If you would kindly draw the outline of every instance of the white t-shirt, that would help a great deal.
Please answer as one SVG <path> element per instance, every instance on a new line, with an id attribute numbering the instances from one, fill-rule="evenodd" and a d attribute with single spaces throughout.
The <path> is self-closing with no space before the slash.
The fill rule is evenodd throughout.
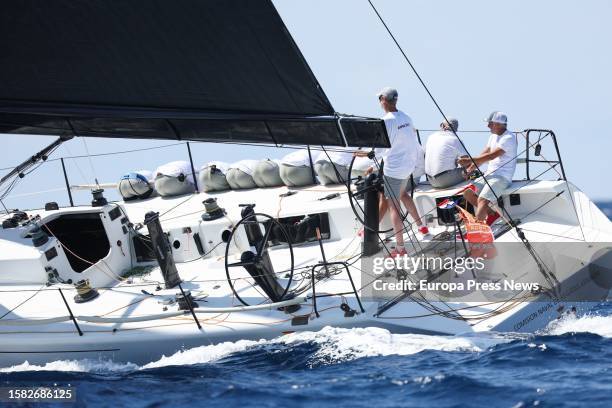
<path id="1" fill-rule="evenodd" d="M 434 176 L 446 171 L 451 170 L 457 167 L 456 161 L 459 156 L 468 154 L 461 144 L 458 138 L 450 131 L 437 131 L 429 136 L 426 144 L 425 167 L 425 172 L 430 176 Z"/>
<path id="2" fill-rule="evenodd" d="M 377 156 L 381 156 L 384 160 L 384 175 L 399 179 L 406 179 L 412 174 L 415 169 L 417 162 L 418 143 L 415 130 L 412 121 L 410 117 L 401 111 L 389 112 L 382 118 L 385 123 L 391 146 L 390 148 L 377 148 L 375 151 Z"/>
<path id="3" fill-rule="evenodd" d="M 236 168 L 240 170 L 249 175 L 253 174 L 254 169 L 258 162 L 257 160 L 241 160 L 229 166 L 228 170 L 232 168 Z"/>
<path id="4" fill-rule="evenodd" d="M 301 149 L 303 150 L 298 150 L 288 154 L 281 159 L 281 164 L 284 164 L 294 166 L 306 166 L 310 167 L 310 161 L 308 151 L 307 149 Z"/>
<path id="5" fill-rule="evenodd" d="M 492 151 L 499 147 L 504 150 L 504 154 L 490 161 L 489 161 L 487 170 L 484 175 L 493 175 L 500 176 L 511 182 L 513 178 L 517 162 L 516 158 L 518 146 L 516 135 L 511 132 L 507 131 L 501 135 L 491 134 L 488 141 L 487 146 Z"/>
<path id="6" fill-rule="evenodd" d="M 332 148 L 336 151 L 326 151 L 328 152 L 321 151 L 316 158 L 315 163 L 320 162 L 328 162 L 330 161 L 335 164 L 348 167 L 353 157 L 353 153 L 354 149 L 350 151 L 345 151 L 341 149 L 337 148 Z"/>

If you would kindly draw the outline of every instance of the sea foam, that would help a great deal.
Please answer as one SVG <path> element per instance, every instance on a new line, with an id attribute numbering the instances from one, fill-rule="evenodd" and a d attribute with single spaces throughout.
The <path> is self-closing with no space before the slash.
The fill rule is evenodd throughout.
<path id="1" fill-rule="evenodd" d="M 0 372 L 47 371 L 88 372 L 100 373 L 111 372 L 126 372 L 172 366 L 203 364 L 217 361 L 232 354 L 260 348 L 272 349 L 276 347 L 290 348 L 305 344 L 316 344 L 316 350 L 309 360 L 315 362 L 336 363 L 366 357 L 415 354 L 424 350 L 479 352 L 498 343 L 512 340 L 488 335 L 463 337 L 459 336 L 440 336 L 409 334 L 392 334 L 388 330 L 377 328 L 362 328 L 346 329 L 326 327 L 317 332 L 298 332 L 270 340 L 261 340 L 257 341 L 245 340 L 196 347 L 179 351 L 169 356 L 163 356 L 159 360 L 140 366 L 130 363 L 118 363 L 100 360 L 60 360 L 41 365 L 34 365 L 27 362 L 7 368 L 0 368 Z"/>
<path id="2" fill-rule="evenodd" d="M 475 333 L 453 336 L 410 334 L 394 334 L 382 328 L 356 328 L 350 329 L 326 327 L 317 332 L 299 332 L 287 335 L 271 340 L 244 340 L 197 347 L 179 351 L 171 355 L 162 357 L 158 360 L 140 366 L 132 363 L 118 363 L 101 360 L 60 360 L 41 365 L 34 365 L 27 362 L 7 368 L 0 368 L 0 373 L 35 371 L 44 371 L 114 373 L 130 372 L 170 366 L 179 366 L 212 363 L 231 355 L 249 350 L 285 348 L 307 344 L 316 344 L 316 350 L 307 360 L 317 363 L 339 363 L 360 358 L 392 355 L 405 356 L 428 350 L 447 352 L 482 352 L 499 344 L 527 338 L 523 335 L 498 333 Z M 562 335 L 567 333 L 586 332 L 592 333 L 608 338 L 612 337 L 612 316 L 568 317 L 552 323 L 542 335 Z"/>
<path id="3" fill-rule="evenodd" d="M 552 335 L 561 335 L 571 333 L 592 333 L 607 338 L 612 338 L 612 316 L 587 315 L 579 318 L 573 316 L 569 316 L 557 321 L 551 322 L 543 334 Z"/>

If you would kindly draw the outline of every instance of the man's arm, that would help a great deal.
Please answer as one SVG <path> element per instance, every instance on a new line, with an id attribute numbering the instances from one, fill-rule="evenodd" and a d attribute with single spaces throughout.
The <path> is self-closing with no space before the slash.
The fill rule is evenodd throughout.
<path id="1" fill-rule="evenodd" d="M 492 150 L 488 147 L 478 156 L 473 157 L 473 161 L 468 157 L 463 157 L 458 160 L 458 163 L 463 166 L 470 166 L 475 162 L 477 166 L 481 166 L 483 164 L 487 162 L 503 155 L 505 151 L 499 147 Z"/>
<path id="2" fill-rule="evenodd" d="M 483 150 L 479 156 L 482 156 L 491 152 L 491 150 L 489 146 L 486 146 L 484 150 Z"/>
<path id="3" fill-rule="evenodd" d="M 466 166 L 461 164 L 461 159 L 469 159 L 469 155 L 467 151 L 462 144 L 458 139 L 454 139 L 454 145 L 456 152 L 456 157 L 455 161 L 456 165 L 459 165 L 463 167 L 467 167 Z M 484 154 L 488 149 L 488 147 L 486 147 L 484 151 L 480 154 Z"/>
<path id="4" fill-rule="evenodd" d="M 368 157 L 368 155 L 372 152 L 370 151 L 359 150 L 354 152 L 353 151 L 353 156 L 358 157 Z M 374 169 L 373 166 L 369 166 L 366 170 L 364 175 L 368 175 L 373 172 Z M 374 149 L 374 153 L 376 154 L 376 150 L 378 149 Z"/>
<path id="5" fill-rule="evenodd" d="M 353 156 L 358 157 L 367 157 L 369 155 L 370 151 L 360 150 L 358 150 L 353 152 Z"/>

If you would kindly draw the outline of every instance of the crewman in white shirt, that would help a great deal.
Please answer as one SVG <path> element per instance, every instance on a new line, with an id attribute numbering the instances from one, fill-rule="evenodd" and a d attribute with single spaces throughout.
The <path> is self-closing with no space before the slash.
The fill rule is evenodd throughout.
<path id="1" fill-rule="evenodd" d="M 440 189 L 451 187 L 465 180 L 464 171 L 463 167 L 458 166 L 458 159 L 463 156 L 467 156 L 467 153 L 459 140 L 453 132 L 457 132 L 459 124 L 457 119 L 453 118 L 448 118 L 448 123 L 445 119 L 440 125 L 441 130 L 430 135 L 427 140 L 425 151 L 425 171 L 427 179 L 432 187 Z"/>
<path id="2" fill-rule="evenodd" d="M 400 201 L 404 205 L 419 228 L 419 232 L 424 235 L 429 233 L 427 228 L 422 222 L 412 198 L 407 192 L 407 184 L 416 167 L 418 150 L 418 142 L 411 118 L 403 112 L 397 109 L 398 91 L 392 88 L 384 88 L 378 94 L 380 104 L 385 113 L 383 117 L 389 138 L 391 147 L 386 149 L 377 148 L 375 152 L 377 156 L 382 156 L 384 163 L 383 171 L 384 191 L 384 198 L 391 210 L 390 214 L 396 239 L 396 246 L 390 253 L 391 257 L 407 255 L 404 245 L 403 233 L 404 229 L 400 212 Z M 359 156 L 367 156 L 367 152 L 362 151 L 354 153 Z M 371 173 L 374 169 L 370 166 L 365 173 Z"/>
<path id="3" fill-rule="evenodd" d="M 486 120 L 491 131 L 486 147 L 480 155 L 473 158 L 476 165 L 480 166 L 488 162 L 488 166 L 485 174 L 474 182 L 477 189 L 476 193 L 469 189 L 464 192 L 464 198 L 476 207 L 476 219 L 491 225 L 499 216 L 498 211 L 490 207 L 491 203 L 497 204 L 495 199 L 508 191 L 511 184 L 516 167 L 518 142 L 515 134 L 507 130 L 507 115 L 502 112 L 496 111 L 490 114 Z M 459 164 L 467 167 L 467 173 L 472 172 L 476 167 L 469 157 L 459 158 Z M 486 178 L 487 184 L 483 179 Z"/>

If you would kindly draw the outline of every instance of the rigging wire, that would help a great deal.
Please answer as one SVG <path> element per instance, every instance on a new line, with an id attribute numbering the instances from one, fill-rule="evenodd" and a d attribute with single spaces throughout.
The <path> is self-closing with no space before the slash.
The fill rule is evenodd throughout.
<path id="1" fill-rule="evenodd" d="M 20 182 L 25 176 L 30 174 L 37 170 L 41 166 L 47 161 L 43 160 L 32 168 L 27 171 L 25 170 L 21 173 L 14 175 L 8 186 L 4 188 L 4 189 L 0 194 L 0 201 L 6 198 Z M 47 153 L 47 157 L 53 154 L 57 150 L 59 146 L 56 146 Z"/>
<path id="2" fill-rule="evenodd" d="M 9 211 L 5 205 L 2 199 L 0 199 L 0 204 L 3 208 L 7 215 L 8 213 L 9 215 Z"/>
<path id="3" fill-rule="evenodd" d="M 93 178 L 94 176 L 95 183 L 99 189 L 99 184 L 96 172 L 94 167 L 92 158 L 87 145 L 86 137 L 81 137 L 86 153 L 92 174 Z"/>
<path id="4" fill-rule="evenodd" d="M 78 162 L 78 160 L 72 160 L 72 164 L 73 162 L 77 169 L 79 173 L 84 184 L 88 183 L 87 182 L 87 178 Z M 62 147 L 68 152 L 69 156 L 63 158 L 67 159 L 71 159 L 79 157 L 77 156 L 72 156 L 72 152 L 70 150 L 68 146 L 68 144 L 63 144 Z M 62 160 L 60 159 L 54 159 L 57 160 Z"/>
<path id="5" fill-rule="evenodd" d="M 0 320 L 12 313 L 18 308 L 32 299 L 37 295 L 44 289 L 46 285 L 42 285 L 38 290 L 34 290 L 36 291 L 30 296 L 12 308 L 10 309 L 1 316 L 0 315 Z"/>
<path id="6" fill-rule="evenodd" d="M 177 207 L 183 204 L 185 202 L 181 202 L 183 203 L 180 203 L 176 206 L 170 209 L 164 213 L 164 214 L 168 213 L 172 211 Z M 357 258 L 350 264 L 353 265 L 358 261 L 359 261 L 361 257 L 358 253 L 357 256 Z M 446 311 L 441 311 L 440 309 L 434 308 L 429 310 L 437 310 L 439 311 L 434 313 L 439 314 L 443 312 L 445 313 L 449 313 Z M 550 171 L 554 166 L 550 168 L 546 171 Z M 423 305 L 423 307 L 426 307 L 427 305 Z M 321 150 L 325 150 L 324 148 Z M 31 170 L 34 171 L 35 169 Z M 539 177 L 538 175 L 536 178 Z M 433 305 L 428 305 L 430 306 L 432 306 Z"/>
<path id="7" fill-rule="evenodd" d="M 373 10 L 381 22 L 401 53 L 415 75 L 427 93 L 444 120 L 448 122 L 447 117 L 412 63 L 386 23 L 372 2 L 372 0 L 367 0 Z M 520 230 L 506 209 L 502 207 L 501 210 L 516 230 L 520 239 L 536 262 L 541 273 L 547 278 L 553 273 L 549 272 L 525 236 Z M 467 149 L 463 141 L 451 126 L 451 130 L 466 152 L 471 162 L 478 171 L 483 174 L 482 179 L 491 190 L 497 202 L 499 197 L 491 187 L 489 182 L 482 172 L 472 156 Z"/>
<path id="8" fill-rule="evenodd" d="M 448 121 L 447 117 L 435 98 L 406 54 L 403 49 L 386 23 L 372 2 L 372 0 L 367 0 L 371 7 L 374 11 L 378 18 L 385 28 L 391 38 L 394 42 L 415 75 L 421 84 L 439 112 L 445 121 Z M 471 162 L 480 173 L 485 174 L 480 169 L 465 145 L 462 139 L 458 135 L 455 130 L 451 128 L 452 132 L 468 155 Z M 497 201 L 499 198 L 491 187 L 485 176 L 483 176 L 483 180 L 489 186 Z M 509 214 L 507 214 L 508 218 L 512 220 Z"/>
<path id="9" fill-rule="evenodd" d="M 399 232 L 403 235 L 404 232 L 406 232 L 408 238 L 414 250 L 422 253 L 423 249 L 419 241 L 414 233 L 412 227 L 413 223 L 407 220 L 407 213 L 403 212 L 401 205 L 401 197 L 397 197 L 394 193 L 390 201 L 391 201 L 395 209 L 398 213 L 402 221 L 403 228 Z M 374 157 L 374 162 L 378 172 L 380 175 L 382 173 L 383 180 L 388 183 L 387 178 L 384 173 L 384 169 L 381 170 L 383 166 L 378 161 L 376 157 Z M 419 218 L 423 219 L 423 215 Z"/>
<path id="10" fill-rule="evenodd" d="M 165 212 L 164 214 L 166 214 L 174 210 L 175 208 L 184 203 L 184 202 L 182 203 L 180 203 L 176 206 Z M 90 159 L 90 164 L 92 168 L 92 172 L 94 171 L 92 162 L 91 161 L 91 154 L 90 156 L 88 151 L 88 156 Z M 37 166 L 32 170 L 28 173 L 28 174 L 35 170 L 43 164 L 41 162 L 41 164 Z M 360 256 L 350 265 L 354 265 L 361 257 Z M 441 312 L 448 313 L 448 311 L 447 311 L 443 311 Z M 438 309 L 432 309 L 435 310 L 440 310 Z M 322 146 L 323 150 L 326 150 L 323 148 Z M 97 178 L 96 181 L 97 183 Z M 184 201 L 186 202 L 187 200 Z M 487 312 L 490 313 L 492 312 Z M 446 316 L 449 317 L 451 316 Z M 430 304 L 429 306 L 431 306 Z M 439 314 L 438 312 L 437 314 Z M 331 163 L 331 160 L 330 161 Z M 335 166 L 334 167 L 335 169 Z M 553 167 L 554 169 L 554 166 Z"/>

